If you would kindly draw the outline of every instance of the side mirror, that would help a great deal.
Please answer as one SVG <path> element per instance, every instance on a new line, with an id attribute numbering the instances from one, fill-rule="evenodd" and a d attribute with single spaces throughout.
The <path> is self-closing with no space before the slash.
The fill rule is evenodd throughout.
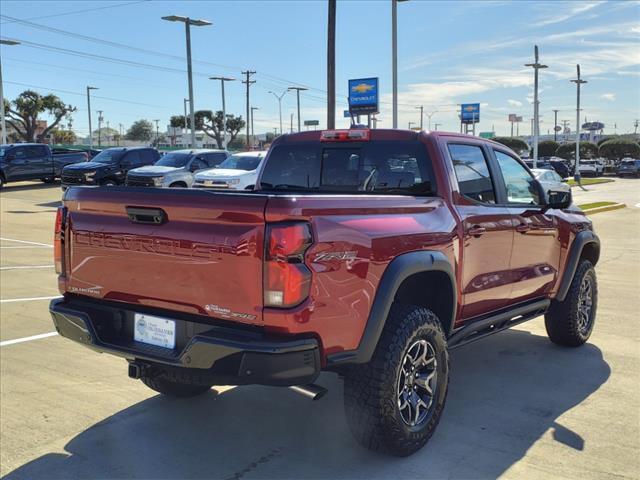
<path id="1" fill-rule="evenodd" d="M 572 201 L 572 196 L 570 191 L 550 189 L 547 194 L 547 200 L 546 209 L 566 209 L 571 205 Z"/>

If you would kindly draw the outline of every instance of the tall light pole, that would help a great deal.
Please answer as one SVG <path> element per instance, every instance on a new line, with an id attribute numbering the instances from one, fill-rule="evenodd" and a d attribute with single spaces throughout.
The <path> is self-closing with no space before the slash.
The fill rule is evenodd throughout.
<path id="1" fill-rule="evenodd" d="M 186 147 L 186 136 L 188 123 L 187 118 L 187 109 L 188 99 L 184 97 L 183 101 L 184 107 L 184 131 L 185 135 L 183 137 L 182 141 L 185 145 Z"/>
<path id="2" fill-rule="evenodd" d="M 557 118 L 559 110 L 557 109 L 555 109 L 551 111 L 555 112 L 554 113 L 554 141 L 558 142 L 557 141 L 557 135 L 558 129 L 557 131 L 558 125 Z"/>
<path id="3" fill-rule="evenodd" d="M 255 144 L 254 122 L 254 111 L 259 109 L 259 107 L 253 107 L 253 105 L 250 109 L 251 115 L 251 128 L 252 144 Z"/>
<path id="4" fill-rule="evenodd" d="M 534 121 L 533 136 L 533 168 L 537 168 L 538 152 L 539 122 L 538 114 L 539 110 L 538 91 L 538 70 L 548 68 L 548 66 L 539 63 L 538 45 L 534 45 L 534 53 L 535 63 L 531 64 L 525 64 L 525 66 L 534 68 L 534 116 L 533 123 Z"/>
<path id="5" fill-rule="evenodd" d="M 90 92 L 91 90 L 95 90 L 99 89 L 97 87 L 87 86 L 86 89 L 87 98 L 88 112 L 89 134 L 89 148 L 92 149 L 93 147 L 92 126 L 91 115 Z"/>
<path id="6" fill-rule="evenodd" d="M 193 82 L 192 75 L 191 42 L 190 26 L 205 26 L 212 25 L 212 23 L 206 20 L 198 19 L 192 19 L 188 17 L 172 15 L 168 16 L 162 17 L 163 20 L 174 22 L 181 22 L 185 23 L 187 63 L 190 114 L 191 128 L 191 148 L 195 148 L 196 142 L 195 118 L 194 107 Z"/>
<path id="7" fill-rule="evenodd" d="M 423 127 L 423 121 L 424 107 L 422 106 L 416 106 L 415 108 L 420 110 L 420 128 L 422 131 Z"/>
<path id="8" fill-rule="evenodd" d="M 2 69 L 0 59 L 0 113 L 1 123 L 0 127 L 2 130 L 2 144 L 6 144 L 7 142 L 6 126 L 5 119 L 4 96 L 3 92 Z M 21 44 L 20 42 L 11 40 L 0 40 L 0 44 L 5 45 L 12 46 Z"/>
<path id="9" fill-rule="evenodd" d="M 277 98 L 279 106 L 279 113 L 280 131 L 280 135 L 284 134 L 283 133 L 282 115 L 281 102 L 282 99 L 286 94 L 288 90 L 285 90 L 281 95 L 277 95 L 274 91 L 268 91 Z"/>
<path id="10" fill-rule="evenodd" d="M 209 77 L 210 80 L 219 80 L 221 83 L 222 102 L 223 122 L 223 148 L 226 149 L 227 147 L 227 120 L 226 111 L 225 96 L 225 92 L 224 83 L 227 81 L 235 81 L 235 78 L 227 77 Z"/>
<path id="11" fill-rule="evenodd" d="M 98 145 L 100 148 L 101 144 L 101 127 L 103 119 L 103 111 L 99 110 L 98 111 L 98 115 L 99 113 L 98 120 Z"/>
<path id="12" fill-rule="evenodd" d="M 581 84 L 585 84 L 588 82 L 581 79 L 580 70 L 580 66 L 581 65 L 577 64 L 577 78 L 574 80 L 570 80 L 570 82 L 575 83 L 577 88 L 576 120 L 576 147 L 575 158 L 576 156 L 574 175 L 576 181 L 580 183 L 580 172 L 579 168 L 580 164 L 580 154 L 579 150 L 580 136 L 580 88 Z"/>
<path id="13" fill-rule="evenodd" d="M 158 147 L 159 143 L 159 119 L 154 119 L 155 124 L 156 128 L 156 148 Z"/>
<path id="14" fill-rule="evenodd" d="M 392 128 L 398 128 L 398 97 L 397 74 L 397 3 L 408 0 L 391 0 L 392 6 Z"/>
<path id="15" fill-rule="evenodd" d="M 302 87 L 288 87 L 288 90 L 295 90 L 297 95 L 297 114 L 298 132 L 302 131 L 301 130 L 301 126 L 300 105 L 300 91 L 305 91 L 309 89 Z"/>
<path id="16" fill-rule="evenodd" d="M 327 44 L 327 129 L 335 129 L 335 99 L 336 95 L 335 90 L 335 49 L 336 27 L 336 0 L 328 0 L 328 21 Z"/>
<path id="17" fill-rule="evenodd" d="M 438 113 L 437 109 L 436 111 L 435 111 L 428 113 L 427 112 L 428 122 L 428 130 L 431 130 L 431 120 L 432 116 L 436 113 Z"/>

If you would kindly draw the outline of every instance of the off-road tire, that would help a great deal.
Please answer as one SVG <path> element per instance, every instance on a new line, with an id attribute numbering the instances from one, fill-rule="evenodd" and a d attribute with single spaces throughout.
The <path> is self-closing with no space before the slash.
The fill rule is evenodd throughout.
<path id="1" fill-rule="evenodd" d="M 593 264 L 588 260 L 582 260 L 577 267 L 568 292 L 563 301 L 553 301 L 545 317 L 545 326 L 549 338 L 553 343 L 564 346 L 576 347 L 584 344 L 591 335 L 595 322 L 597 306 L 597 281 Z M 585 281 L 589 282 L 592 294 L 589 322 L 587 328 L 581 327 L 579 314 L 581 289 Z"/>
<path id="2" fill-rule="evenodd" d="M 449 359 L 446 338 L 439 320 L 432 311 L 421 307 L 394 303 L 391 309 L 381 336 L 370 363 L 350 367 L 345 373 L 344 394 L 344 403 L 348 424 L 356 440 L 365 447 L 378 452 L 399 456 L 408 456 L 424 446 L 432 435 L 438 424 L 444 408 L 449 380 Z M 433 399 L 424 421 L 414 426 L 407 424 L 401 414 L 398 395 L 402 366 L 410 347 L 420 340 L 425 340 L 432 346 L 436 362 L 435 370 L 437 374 L 433 391 Z"/>
<path id="3" fill-rule="evenodd" d="M 143 376 L 141 380 L 147 387 L 161 394 L 173 397 L 184 398 L 192 397 L 206 393 L 211 389 L 212 385 L 201 384 L 178 380 L 175 375 L 169 375 L 162 373 L 154 375 Z"/>

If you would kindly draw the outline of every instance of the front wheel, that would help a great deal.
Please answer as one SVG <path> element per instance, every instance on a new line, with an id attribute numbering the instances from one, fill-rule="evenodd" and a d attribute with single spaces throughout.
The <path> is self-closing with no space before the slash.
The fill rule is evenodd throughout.
<path id="1" fill-rule="evenodd" d="M 593 331 L 596 315 L 598 292 L 596 274 L 592 263 L 588 260 L 582 260 L 578 265 L 566 297 L 562 302 L 554 301 L 545 316 L 545 325 L 547 333 L 551 341 L 559 345 L 575 347 L 582 345 L 587 341 Z"/>
<path id="2" fill-rule="evenodd" d="M 425 308 L 410 305 L 394 304 L 391 309 L 385 327 L 371 361 L 367 364 L 354 366 L 345 374 L 344 401 L 348 424 L 356 440 L 369 449 L 398 456 L 407 456 L 417 451 L 425 445 L 437 427 L 444 408 L 449 383 L 449 360 L 446 339 L 439 320 L 433 312 Z"/>

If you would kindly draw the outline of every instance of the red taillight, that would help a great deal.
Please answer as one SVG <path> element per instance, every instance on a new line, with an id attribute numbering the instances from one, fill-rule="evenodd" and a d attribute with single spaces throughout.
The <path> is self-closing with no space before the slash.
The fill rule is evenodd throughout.
<path id="1" fill-rule="evenodd" d="M 58 207 L 55 221 L 54 240 L 54 259 L 55 271 L 59 274 L 63 273 L 63 230 L 66 214 L 66 207 Z"/>
<path id="2" fill-rule="evenodd" d="M 366 129 L 352 129 L 348 130 L 326 130 L 321 132 L 320 141 L 327 142 L 358 141 L 369 141 L 370 137 L 370 130 Z"/>
<path id="3" fill-rule="evenodd" d="M 299 304 L 309 296 L 311 273 L 304 263 L 304 254 L 312 242 L 310 226 L 305 223 L 291 223 L 293 224 L 272 225 L 267 228 L 268 235 L 264 273 L 264 302 L 267 307 L 289 308 Z"/>

